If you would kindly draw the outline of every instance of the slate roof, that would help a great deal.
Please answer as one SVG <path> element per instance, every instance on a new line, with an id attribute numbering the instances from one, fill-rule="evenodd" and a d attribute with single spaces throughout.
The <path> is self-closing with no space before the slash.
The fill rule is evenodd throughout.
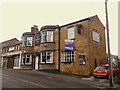
<path id="1" fill-rule="evenodd" d="M 7 40 L 3 42 L 0 43 L 2 46 L 2 48 L 7 47 L 20 43 L 20 41 L 16 38 L 12 38 L 14 39 Z"/>

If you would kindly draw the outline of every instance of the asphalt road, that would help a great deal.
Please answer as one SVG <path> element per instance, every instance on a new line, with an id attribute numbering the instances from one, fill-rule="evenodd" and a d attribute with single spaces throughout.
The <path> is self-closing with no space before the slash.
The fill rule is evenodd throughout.
<path id="1" fill-rule="evenodd" d="M 93 85 L 86 82 L 80 81 L 81 82 L 74 81 L 77 80 L 72 77 L 66 78 L 64 80 L 63 76 L 58 75 L 54 74 L 50 74 L 38 71 L 28 70 L 20 70 L 6 69 L 2 69 L 2 75 L 1 73 L 2 79 L 2 88 L 83 88 L 81 89 L 86 88 L 92 88 L 91 90 L 94 88 L 98 90 L 104 89 L 105 90 L 104 88 L 100 88 L 96 87 Z M 117 90 L 115 89 L 108 89 L 111 90 Z"/>

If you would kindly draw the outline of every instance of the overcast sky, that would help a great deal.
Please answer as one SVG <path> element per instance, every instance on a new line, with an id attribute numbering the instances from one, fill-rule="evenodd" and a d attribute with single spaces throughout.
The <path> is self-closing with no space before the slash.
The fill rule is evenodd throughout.
<path id="1" fill-rule="evenodd" d="M 53 1 L 48 2 L 48 0 L 44 0 L 44 2 L 40 0 L 2 0 L 4 1 L 0 3 L 1 10 L 0 10 L 2 14 L 0 14 L 1 16 L 2 21 L 0 22 L 2 27 L 1 26 L 0 37 L 0 42 L 7 40 L 8 40 L 15 37 L 20 40 L 23 32 L 29 32 L 32 25 L 38 25 L 39 27 L 39 28 L 44 25 L 63 25 L 71 22 L 89 17 L 96 15 L 98 15 L 99 18 L 106 28 L 105 19 L 105 8 L 104 1 L 106 0 L 96 0 L 98 1 L 92 0 L 69 0 L 69 3 L 68 0 L 64 0 L 56 1 L 56 2 L 52 0 Z M 109 21 L 110 37 L 110 41 L 111 53 L 117 55 L 118 53 L 118 4 L 117 0 L 109 0 L 108 5 Z M 13 2 L 8 2 L 8 1 L 12 1 Z M 25 2 L 20 2 L 23 1 Z M 15 1 L 17 2 L 14 2 Z"/>

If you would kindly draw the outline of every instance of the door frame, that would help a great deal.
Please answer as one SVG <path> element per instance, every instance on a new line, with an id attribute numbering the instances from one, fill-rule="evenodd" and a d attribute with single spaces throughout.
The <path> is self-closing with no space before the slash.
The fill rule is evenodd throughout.
<path id="1" fill-rule="evenodd" d="M 35 56 L 35 69 L 38 70 L 39 68 L 39 56 Z"/>

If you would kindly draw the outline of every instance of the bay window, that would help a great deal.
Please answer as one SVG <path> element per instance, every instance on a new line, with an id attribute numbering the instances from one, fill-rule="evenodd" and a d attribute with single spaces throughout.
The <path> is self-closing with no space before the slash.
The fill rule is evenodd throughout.
<path id="1" fill-rule="evenodd" d="M 53 42 L 53 31 L 43 31 L 45 32 L 41 32 L 41 40 L 42 44 L 44 42 Z"/>
<path id="2" fill-rule="evenodd" d="M 47 42 L 53 42 L 53 31 L 47 31 Z"/>
<path id="3" fill-rule="evenodd" d="M 41 35 L 41 40 L 42 44 L 44 42 L 46 42 L 46 32 L 42 32 Z"/>
<path id="4" fill-rule="evenodd" d="M 39 45 L 40 43 L 40 38 L 41 40 L 40 34 L 36 34 L 35 37 L 35 45 Z"/>

